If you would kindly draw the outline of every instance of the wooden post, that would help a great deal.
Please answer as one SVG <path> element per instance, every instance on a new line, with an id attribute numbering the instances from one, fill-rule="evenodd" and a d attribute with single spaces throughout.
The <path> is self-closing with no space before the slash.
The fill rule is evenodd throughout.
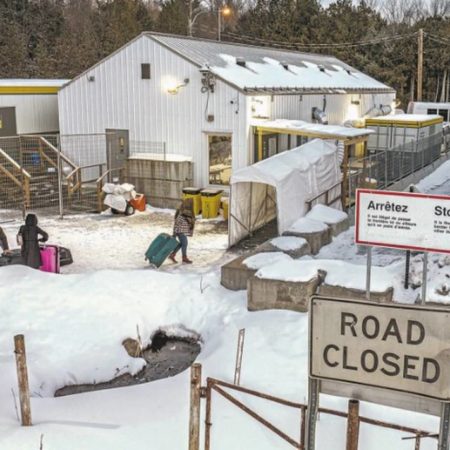
<path id="1" fill-rule="evenodd" d="M 235 366 L 234 383 L 235 385 L 239 385 L 240 383 L 241 370 L 242 362 L 243 351 L 245 335 L 245 329 L 244 329 L 239 330 L 239 331 L 237 347 L 236 360 Z"/>
<path id="2" fill-rule="evenodd" d="M 190 400 L 190 408 L 189 431 L 189 450 L 199 450 L 200 440 L 200 409 L 201 387 L 201 364 L 196 363 L 191 366 L 191 377 Z"/>
<path id="3" fill-rule="evenodd" d="M 28 426 L 32 425 L 31 414 L 29 387 L 27 368 L 24 335 L 16 335 L 14 338 L 16 360 L 19 390 L 20 405 L 21 413 L 21 421 L 23 426 Z"/>
<path id="4" fill-rule="evenodd" d="M 207 381 L 206 392 L 206 400 L 205 423 L 205 433 L 204 450 L 210 450 L 211 442 L 211 428 L 212 424 L 211 420 L 212 416 L 212 382 L 208 377 Z"/>
<path id="5" fill-rule="evenodd" d="M 423 29 L 419 29 L 418 34 L 418 42 L 417 77 L 417 101 L 422 101 L 423 81 L 423 39 L 424 35 L 423 33 Z"/>
<path id="6" fill-rule="evenodd" d="M 346 450 L 358 450 L 359 425 L 359 400 L 349 400 L 348 405 L 347 435 Z"/>

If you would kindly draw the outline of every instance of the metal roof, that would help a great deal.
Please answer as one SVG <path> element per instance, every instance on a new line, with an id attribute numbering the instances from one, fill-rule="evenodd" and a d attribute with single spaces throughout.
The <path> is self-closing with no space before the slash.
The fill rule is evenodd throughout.
<path id="1" fill-rule="evenodd" d="M 347 64 L 332 56 L 255 46 L 226 42 L 147 32 L 145 35 L 200 67 L 207 68 L 216 75 L 231 84 L 248 93 L 261 93 L 265 92 L 280 93 L 316 92 L 335 93 L 340 93 L 360 91 L 379 91 L 394 92 L 393 89 L 355 69 Z M 238 60 L 246 62 L 244 66 L 237 64 Z"/>

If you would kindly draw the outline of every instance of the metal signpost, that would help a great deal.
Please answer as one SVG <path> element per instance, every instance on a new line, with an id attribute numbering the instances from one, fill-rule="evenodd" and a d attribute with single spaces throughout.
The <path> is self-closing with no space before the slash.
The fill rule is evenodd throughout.
<path id="1" fill-rule="evenodd" d="M 408 305 L 387 305 L 365 301 L 312 297 L 310 302 L 309 349 L 309 402 L 307 420 L 307 450 L 315 450 L 315 425 L 320 393 L 326 393 L 441 416 L 441 421 L 438 450 L 449 450 L 450 414 L 450 366 L 446 355 L 450 354 L 450 309 L 423 307 Z"/>
<path id="2" fill-rule="evenodd" d="M 367 264 L 366 298 L 370 300 L 371 246 L 384 247 L 420 251 L 424 251 L 423 264 L 423 276 L 421 296 L 422 305 L 426 302 L 428 252 L 450 253 L 450 196 L 445 196 L 422 194 L 411 192 L 400 192 L 360 189 L 356 190 L 356 211 L 355 244 L 368 246 Z"/>

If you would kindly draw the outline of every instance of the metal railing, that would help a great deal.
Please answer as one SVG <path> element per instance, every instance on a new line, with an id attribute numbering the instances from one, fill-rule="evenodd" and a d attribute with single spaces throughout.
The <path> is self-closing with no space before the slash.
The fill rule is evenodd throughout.
<path id="1" fill-rule="evenodd" d="M 202 397 L 206 398 L 205 428 L 204 449 L 211 450 L 212 404 L 212 392 L 214 391 L 261 424 L 296 449 L 305 450 L 306 428 L 306 416 L 308 405 L 287 400 L 251 389 L 236 385 L 212 378 L 207 378 L 206 388 L 202 388 Z M 299 434 L 299 438 L 293 438 L 288 435 L 248 406 L 225 390 L 227 389 L 259 398 L 284 406 L 295 409 L 300 411 Z M 411 437 L 403 437 L 402 440 L 411 439 L 414 441 L 414 450 L 420 450 L 421 440 L 424 438 L 438 438 L 436 433 L 412 427 L 395 424 L 384 421 L 361 416 L 357 416 L 357 421 L 361 424 L 366 424 L 405 433 L 411 434 Z M 326 408 L 318 408 L 319 413 L 328 414 L 346 419 L 350 416 L 347 412 L 339 411 Z"/>

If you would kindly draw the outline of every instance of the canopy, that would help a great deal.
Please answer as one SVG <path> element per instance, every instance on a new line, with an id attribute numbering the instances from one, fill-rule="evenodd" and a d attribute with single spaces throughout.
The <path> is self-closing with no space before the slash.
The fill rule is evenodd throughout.
<path id="1" fill-rule="evenodd" d="M 234 245 L 247 235 L 256 230 L 277 217 L 279 234 L 283 233 L 299 218 L 305 215 L 307 211 L 307 202 L 316 196 L 336 186 L 341 180 L 337 148 L 334 142 L 316 139 L 301 146 L 284 152 L 237 171 L 232 174 L 231 180 L 229 238 L 229 246 Z"/>

